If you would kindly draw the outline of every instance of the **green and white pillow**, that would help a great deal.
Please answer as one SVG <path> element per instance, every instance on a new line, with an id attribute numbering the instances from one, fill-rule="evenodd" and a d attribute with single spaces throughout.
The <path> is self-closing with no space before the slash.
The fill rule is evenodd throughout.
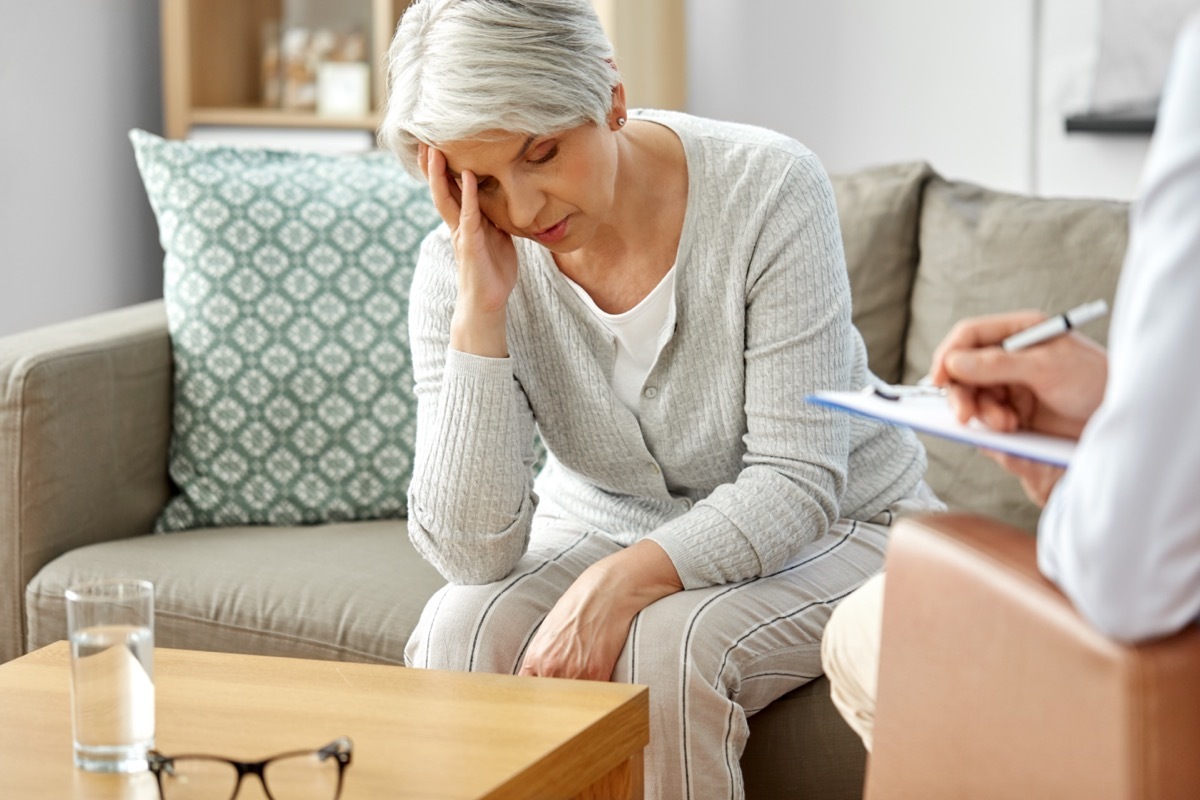
<path id="1" fill-rule="evenodd" d="M 174 358 L 174 418 L 169 471 L 179 490 L 158 519 L 158 531 L 249 524 L 285 525 L 404 516 L 415 436 L 415 407 L 406 320 L 409 287 L 421 240 L 440 222 L 425 186 L 408 175 L 390 153 L 344 156 L 273 151 L 166 140 L 136 129 L 130 136 L 166 254 L 164 292 Z"/>

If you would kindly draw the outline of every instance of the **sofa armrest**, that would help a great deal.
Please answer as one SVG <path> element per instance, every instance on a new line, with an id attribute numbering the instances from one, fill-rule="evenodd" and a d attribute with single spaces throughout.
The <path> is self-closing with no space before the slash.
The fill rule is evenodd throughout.
<path id="1" fill-rule="evenodd" d="M 1037 570 L 1034 538 L 1002 523 L 967 515 L 907 519 L 899 524 L 889 547 L 874 747 L 868 768 L 867 800 L 902 798 L 1088 798 L 1092 800 L 1193 796 L 1200 783 L 1200 764 L 1193 756 L 1200 739 L 1200 630 L 1193 626 L 1175 636 L 1138 646 L 1117 644 L 1093 629 Z"/>
<path id="2" fill-rule="evenodd" d="M 24 652 L 24 591 L 31 577 L 45 564 L 68 550 L 87 544 L 149 532 L 169 493 L 167 458 L 171 421 L 172 361 L 163 303 L 157 301 L 58 325 L 0 338 L 0 663 Z"/>

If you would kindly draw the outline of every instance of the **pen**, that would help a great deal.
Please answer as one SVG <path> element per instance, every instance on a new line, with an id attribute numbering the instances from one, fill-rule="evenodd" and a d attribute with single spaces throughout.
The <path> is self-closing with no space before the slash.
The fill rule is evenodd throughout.
<path id="1" fill-rule="evenodd" d="M 1041 343 L 1066 333 L 1073 328 L 1099 318 L 1108 313 L 1108 303 L 1102 299 L 1086 303 L 1051 317 L 1004 339 L 1001 344 L 1004 351 L 1013 352 Z"/>

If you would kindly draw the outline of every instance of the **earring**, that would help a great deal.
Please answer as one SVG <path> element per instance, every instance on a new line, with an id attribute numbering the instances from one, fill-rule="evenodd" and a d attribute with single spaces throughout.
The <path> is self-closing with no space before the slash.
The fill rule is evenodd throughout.
<path id="1" fill-rule="evenodd" d="M 624 117 L 619 117 L 617 121 L 619 127 L 624 126 L 626 123 L 626 118 Z"/>

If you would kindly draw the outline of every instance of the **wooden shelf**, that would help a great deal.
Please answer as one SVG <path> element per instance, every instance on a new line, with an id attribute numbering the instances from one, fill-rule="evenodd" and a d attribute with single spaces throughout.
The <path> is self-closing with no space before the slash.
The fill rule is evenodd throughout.
<path id="1" fill-rule="evenodd" d="M 305 7 L 318 11 L 322 27 L 344 30 L 349 27 L 361 29 L 366 39 L 367 61 L 371 66 L 370 113 L 355 117 L 335 117 L 269 107 L 263 100 L 262 71 L 264 30 L 269 23 L 291 24 L 288 19 L 289 0 L 161 0 L 165 133 L 168 138 L 186 138 L 193 126 L 274 127 L 376 131 L 386 102 L 385 56 L 396 26 L 411 0 L 306 0 Z M 617 52 L 631 107 L 683 108 L 686 95 L 684 0 L 592 0 Z"/>
<path id="2" fill-rule="evenodd" d="M 262 68 L 265 32 L 270 22 L 281 26 L 288 21 L 288 0 L 161 0 L 165 132 L 168 138 L 186 138 L 193 126 L 268 127 L 366 130 L 374 133 L 380 122 L 385 99 L 385 54 L 398 22 L 410 0 L 308 0 L 307 7 L 318 12 L 321 22 L 313 26 L 342 31 L 358 28 L 365 37 L 367 62 L 372 65 L 369 114 L 345 117 L 323 116 L 311 111 L 272 108 L 263 103 Z"/>
<path id="3" fill-rule="evenodd" d="M 324 128 L 376 130 L 383 117 L 379 114 L 341 117 L 333 116 L 323 116 L 310 112 L 252 107 L 226 107 L 222 108 L 196 108 L 191 110 L 189 127 L 197 125 L 213 125 L 263 127 Z"/>

